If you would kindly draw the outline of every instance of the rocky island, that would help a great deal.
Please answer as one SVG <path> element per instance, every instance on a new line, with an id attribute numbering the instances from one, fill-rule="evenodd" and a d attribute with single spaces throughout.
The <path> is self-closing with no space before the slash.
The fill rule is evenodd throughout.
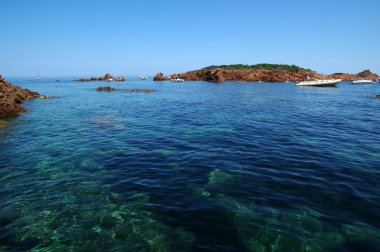
<path id="1" fill-rule="evenodd" d="M 0 116 L 9 116 L 18 115 L 21 113 L 26 112 L 26 109 L 21 106 L 24 101 L 39 97 L 39 93 L 31 91 L 28 89 L 24 89 L 18 86 L 12 84 L 4 80 L 4 79 L 0 74 Z"/>
<path id="2" fill-rule="evenodd" d="M 82 78 L 74 81 L 81 82 L 99 81 L 103 81 L 110 80 L 119 82 L 124 81 L 125 81 L 125 78 L 122 76 L 115 77 L 108 73 L 101 77 L 96 77 L 86 78 Z"/>
<path id="3" fill-rule="evenodd" d="M 379 76 L 373 73 L 369 70 L 365 70 L 357 74 L 336 73 L 331 75 L 324 75 L 312 70 L 303 68 L 295 65 L 275 64 L 268 64 L 246 65 L 236 64 L 238 65 L 229 65 L 211 66 L 198 70 L 173 74 L 165 77 L 163 73 L 158 73 L 154 78 L 155 81 L 162 81 L 178 77 L 190 81 L 208 81 L 213 82 L 236 81 L 253 82 L 257 81 L 270 82 L 296 82 L 303 81 L 309 78 L 326 79 L 341 79 L 347 81 L 354 80 L 359 78 L 368 79 L 377 79 Z"/>

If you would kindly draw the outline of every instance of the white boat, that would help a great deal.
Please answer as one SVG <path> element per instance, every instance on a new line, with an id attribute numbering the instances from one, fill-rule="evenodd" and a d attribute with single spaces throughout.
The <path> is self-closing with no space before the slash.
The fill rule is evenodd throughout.
<path id="1" fill-rule="evenodd" d="M 115 82 L 115 79 L 111 78 L 109 78 L 105 80 L 107 81 L 105 82 Z"/>
<path id="2" fill-rule="evenodd" d="M 37 67 L 37 78 L 36 76 L 35 80 L 40 80 L 39 73 L 39 69 Z"/>
<path id="3" fill-rule="evenodd" d="M 140 76 L 140 80 L 147 80 L 149 78 L 146 76 Z"/>
<path id="4" fill-rule="evenodd" d="M 342 79 L 328 79 L 324 80 L 314 79 L 308 79 L 307 81 L 303 81 L 296 84 L 298 86 L 314 86 L 318 87 L 331 86 L 335 86 L 342 81 L 340 80 Z"/>
<path id="5" fill-rule="evenodd" d="M 360 79 L 352 81 L 352 84 L 371 84 L 374 82 L 371 80 Z"/>
<path id="6" fill-rule="evenodd" d="M 175 78 L 170 80 L 172 82 L 184 82 L 184 79 L 182 79 L 178 77 Z"/>

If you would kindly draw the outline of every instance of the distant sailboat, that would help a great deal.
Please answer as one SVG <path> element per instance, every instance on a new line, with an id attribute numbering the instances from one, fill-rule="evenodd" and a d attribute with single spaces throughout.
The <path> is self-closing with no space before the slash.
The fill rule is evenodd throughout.
<path id="1" fill-rule="evenodd" d="M 36 76 L 35 80 L 40 80 L 39 71 L 38 67 L 37 70 L 37 78 Z"/>

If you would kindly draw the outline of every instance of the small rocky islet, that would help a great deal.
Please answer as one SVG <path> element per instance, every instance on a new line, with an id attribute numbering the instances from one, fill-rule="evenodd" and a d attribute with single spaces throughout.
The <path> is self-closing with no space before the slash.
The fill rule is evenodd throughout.
<path id="1" fill-rule="evenodd" d="M 81 78 L 73 81 L 80 82 L 85 82 L 98 81 L 102 81 L 111 80 L 117 82 L 121 82 L 125 81 L 125 77 L 121 76 L 114 77 L 114 76 L 108 73 L 101 77 L 97 77 L 85 78 Z"/>
<path id="2" fill-rule="evenodd" d="M 373 73 L 369 70 L 365 70 L 357 74 L 340 73 L 336 73 L 329 75 L 324 75 L 310 69 L 306 69 L 295 65 L 275 64 L 268 64 L 246 65 L 236 64 L 238 65 L 229 65 L 211 66 L 203 68 L 199 70 L 191 71 L 183 73 L 177 73 L 166 76 L 161 72 L 156 74 L 153 81 L 163 81 L 178 77 L 188 81 L 201 81 L 218 82 L 231 81 L 254 82 L 262 81 L 263 82 L 297 82 L 307 80 L 308 78 L 327 79 L 341 79 L 344 81 L 351 81 L 359 78 L 371 80 L 380 78 L 378 75 Z"/>
<path id="3" fill-rule="evenodd" d="M 14 85 L 8 82 L 0 75 L 0 116 L 15 116 L 27 111 L 27 110 L 20 105 L 25 101 L 40 97 L 39 93 L 31 91 L 32 90 L 22 88 L 16 85 Z"/>

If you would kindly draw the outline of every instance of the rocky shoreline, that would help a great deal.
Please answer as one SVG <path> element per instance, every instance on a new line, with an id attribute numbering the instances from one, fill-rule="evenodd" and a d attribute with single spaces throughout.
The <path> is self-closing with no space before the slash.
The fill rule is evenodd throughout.
<path id="1" fill-rule="evenodd" d="M 378 75 L 373 73 L 369 70 L 365 70 L 357 74 L 339 73 L 328 75 L 324 75 L 308 69 L 305 69 L 294 66 L 296 70 L 286 70 L 254 69 L 231 69 L 227 66 L 223 68 L 215 66 L 217 67 L 210 67 L 198 70 L 181 73 L 175 73 L 165 77 L 163 73 L 159 73 L 154 77 L 154 81 L 163 81 L 178 77 L 188 81 L 202 81 L 217 82 L 232 81 L 255 82 L 261 81 L 264 82 L 295 82 L 304 81 L 309 78 L 326 79 L 341 79 L 344 81 L 351 81 L 359 78 L 366 79 L 379 79 Z M 272 66 L 279 66 L 277 65 L 269 65 Z"/>
<path id="2" fill-rule="evenodd" d="M 95 77 L 87 78 L 83 78 L 73 81 L 82 82 L 100 81 L 102 81 L 111 80 L 116 82 L 120 82 L 125 81 L 125 78 L 122 76 L 115 77 L 108 73 L 104 75 L 106 76 L 100 77 Z"/>
<path id="3" fill-rule="evenodd" d="M 20 105 L 25 101 L 30 100 L 34 98 L 40 97 L 40 94 L 32 91 L 28 89 L 24 89 L 18 86 L 12 84 L 4 80 L 4 79 L 0 74 L 0 117 L 5 116 L 11 116 L 18 115 L 22 113 L 28 111 Z"/>

